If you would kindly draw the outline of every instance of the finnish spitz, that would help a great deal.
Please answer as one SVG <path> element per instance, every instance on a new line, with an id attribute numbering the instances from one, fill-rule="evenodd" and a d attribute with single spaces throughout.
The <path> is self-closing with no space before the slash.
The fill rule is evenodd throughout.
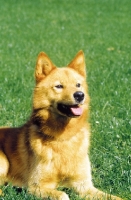
<path id="1" fill-rule="evenodd" d="M 85 199 L 112 199 L 120 200 L 119 197 L 109 195 L 95 188 L 92 182 L 90 162 L 88 154 L 88 150 L 90 143 L 90 129 L 87 121 L 89 110 L 89 97 L 87 91 L 88 90 L 86 82 L 86 71 L 84 55 L 82 51 L 79 51 L 78 53 L 68 66 L 61 68 L 56 67 L 45 53 L 40 53 L 37 60 L 35 72 L 36 85 L 34 90 L 32 115 L 27 123 L 18 128 L 0 128 L 0 183 L 1 185 L 7 182 L 11 182 L 14 186 L 23 187 L 27 187 L 29 192 L 44 199 L 48 197 L 53 200 L 69 200 L 68 196 L 65 192 L 56 190 L 60 186 L 69 187 L 74 189 L 81 197 L 85 197 Z"/>

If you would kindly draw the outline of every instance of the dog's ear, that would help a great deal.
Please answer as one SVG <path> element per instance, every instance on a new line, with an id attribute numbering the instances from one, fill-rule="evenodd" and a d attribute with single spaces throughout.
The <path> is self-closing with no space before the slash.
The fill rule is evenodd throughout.
<path id="1" fill-rule="evenodd" d="M 52 70 L 56 68 L 55 66 L 47 55 L 43 52 L 41 52 L 38 56 L 37 62 L 36 65 L 35 74 L 36 82 L 39 82 L 40 81 L 48 75 Z"/>
<path id="2" fill-rule="evenodd" d="M 78 72 L 80 74 L 85 77 L 86 77 L 86 72 L 85 59 L 84 54 L 82 50 L 80 50 L 75 57 L 71 62 L 72 63 L 68 64 L 68 67 L 72 68 Z"/>

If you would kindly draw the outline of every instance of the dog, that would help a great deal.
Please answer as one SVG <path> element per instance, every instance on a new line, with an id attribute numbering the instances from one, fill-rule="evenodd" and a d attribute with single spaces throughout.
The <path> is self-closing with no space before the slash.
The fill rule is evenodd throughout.
<path id="1" fill-rule="evenodd" d="M 88 151 L 90 143 L 90 127 L 87 121 L 89 113 L 89 105 L 90 99 L 88 93 L 88 89 L 86 81 L 86 71 L 85 60 L 83 51 L 79 51 L 73 60 L 66 67 L 58 68 L 54 65 L 48 56 L 43 51 L 39 54 L 36 64 L 35 75 L 36 85 L 34 90 L 32 112 L 30 119 L 22 126 L 18 128 L 12 128 L 2 127 L 0 130 L 0 185 L 10 182 L 13 185 L 19 187 L 27 187 L 29 192 L 30 193 L 44 199 L 48 197 L 53 200 L 69 200 L 68 195 L 64 192 L 56 189 L 61 186 L 71 188 L 82 197 L 86 199 L 105 199 L 120 200 L 121 198 L 107 194 L 95 188 L 92 182 L 90 160 L 89 161 Z"/>

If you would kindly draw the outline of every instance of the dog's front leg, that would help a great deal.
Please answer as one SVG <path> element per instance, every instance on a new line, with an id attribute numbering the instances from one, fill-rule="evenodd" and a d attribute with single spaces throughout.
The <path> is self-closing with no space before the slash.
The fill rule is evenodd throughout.
<path id="1" fill-rule="evenodd" d="M 49 198 L 51 200 L 69 200 L 69 199 L 68 195 L 64 192 L 56 190 L 57 189 L 52 188 L 52 184 L 51 187 L 47 184 L 45 188 L 43 185 L 28 186 L 30 187 L 28 189 L 29 193 L 30 193 L 36 196 L 44 199 L 48 199 Z"/>
<path id="2" fill-rule="evenodd" d="M 116 196 L 111 195 L 103 192 L 99 190 L 93 186 L 91 181 L 90 181 L 84 180 L 86 181 L 80 181 L 72 183 L 72 186 L 75 191 L 81 196 L 79 197 L 84 197 L 85 199 L 86 200 L 93 200 L 91 199 L 96 200 L 122 200 L 122 199 Z"/>

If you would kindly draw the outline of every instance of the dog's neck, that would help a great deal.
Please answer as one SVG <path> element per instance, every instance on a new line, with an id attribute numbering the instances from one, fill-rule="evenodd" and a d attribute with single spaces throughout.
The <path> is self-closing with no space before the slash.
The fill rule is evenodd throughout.
<path id="1" fill-rule="evenodd" d="M 85 117 L 83 116 L 76 118 L 71 118 L 64 116 L 58 115 L 57 117 L 53 115 L 51 114 L 53 113 L 48 113 L 48 116 L 46 112 L 45 112 L 46 114 L 44 116 L 41 110 L 35 110 L 32 114 L 30 121 L 37 127 L 37 130 L 40 135 L 41 136 L 45 139 L 48 140 L 52 140 L 55 138 L 61 138 L 68 139 L 74 135 L 75 133 L 76 135 L 76 131 L 79 131 L 77 125 L 77 130 L 75 130 L 76 128 L 75 124 L 77 123 L 78 126 L 79 122 L 81 125 L 80 121 L 83 122 L 85 121 Z M 68 135 L 64 135 L 65 129 L 67 130 L 67 129 L 69 130 L 69 134 Z M 72 131 L 70 131 L 70 127 L 74 127 L 74 130 Z"/>

